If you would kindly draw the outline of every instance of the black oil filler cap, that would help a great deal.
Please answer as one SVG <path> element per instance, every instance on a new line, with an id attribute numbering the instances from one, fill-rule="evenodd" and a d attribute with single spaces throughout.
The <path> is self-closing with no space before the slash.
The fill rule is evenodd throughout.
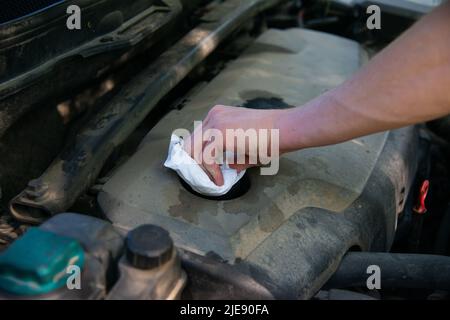
<path id="1" fill-rule="evenodd" d="M 153 225 L 143 225 L 134 229 L 127 234 L 126 241 L 126 257 L 129 263 L 136 268 L 144 270 L 148 270 L 159 267 L 167 262 L 171 259 L 173 250 L 173 242 L 168 232 L 163 228 Z"/>

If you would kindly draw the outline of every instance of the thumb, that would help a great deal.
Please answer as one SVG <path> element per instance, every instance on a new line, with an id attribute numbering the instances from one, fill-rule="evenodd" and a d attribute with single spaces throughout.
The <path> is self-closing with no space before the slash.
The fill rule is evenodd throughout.
<path id="1" fill-rule="evenodd" d="M 218 161 L 216 152 L 220 152 L 214 147 L 218 144 L 214 141 L 211 141 L 206 144 L 203 149 L 201 166 L 215 184 L 219 186 L 223 186 L 224 180 L 222 172 Z"/>

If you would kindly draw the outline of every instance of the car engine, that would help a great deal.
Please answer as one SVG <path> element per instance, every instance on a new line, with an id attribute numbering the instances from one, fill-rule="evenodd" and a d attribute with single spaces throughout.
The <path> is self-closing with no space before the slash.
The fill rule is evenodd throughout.
<path id="1" fill-rule="evenodd" d="M 130 4 L 113 0 L 73 0 L 81 9 L 81 30 L 67 30 L 67 1 L 43 1 L 7 1 L 5 12 L 0 13 L 0 238 L 0 299 L 138 299 L 142 300 L 179 299 L 295 299 L 334 300 L 448 299 L 450 258 L 449 153 L 450 126 L 447 118 L 367 136 L 331 146 L 306 149 L 281 156 L 278 174 L 265 177 L 252 167 L 227 195 L 216 198 L 202 196 L 191 189 L 177 174 L 163 166 L 172 132 L 181 128 L 193 131 L 194 121 L 204 119 L 213 105 L 222 104 L 250 108 L 272 109 L 297 107 L 342 83 L 437 3 L 410 1 L 340 1 L 228 0 L 224 1 L 140 0 Z M 366 7 L 374 3 L 383 9 L 383 31 L 365 29 Z M 68 266 L 81 269 L 81 290 L 66 287 Z M 382 271 L 382 289 L 367 288 L 370 266 L 378 266 Z"/>

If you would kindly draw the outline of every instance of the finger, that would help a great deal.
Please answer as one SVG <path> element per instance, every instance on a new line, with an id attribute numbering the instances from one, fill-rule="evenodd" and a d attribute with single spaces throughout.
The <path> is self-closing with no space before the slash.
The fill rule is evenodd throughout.
<path id="1" fill-rule="evenodd" d="M 220 166 L 217 164 L 210 165 L 204 164 L 201 166 L 205 172 L 211 180 L 213 182 L 218 186 L 223 186 L 224 184 L 224 180 L 222 172 Z"/>
<path id="2" fill-rule="evenodd" d="M 221 161 L 218 154 L 216 154 L 217 148 L 217 142 L 213 140 L 207 143 L 204 147 L 202 157 L 202 166 L 209 176 L 214 183 L 219 186 L 222 186 L 224 183 L 223 175 L 220 166 Z"/>

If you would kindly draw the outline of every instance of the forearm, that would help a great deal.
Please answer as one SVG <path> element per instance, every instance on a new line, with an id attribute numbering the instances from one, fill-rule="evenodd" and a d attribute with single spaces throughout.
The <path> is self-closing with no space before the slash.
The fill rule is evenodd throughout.
<path id="1" fill-rule="evenodd" d="M 282 153 L 303 148 L 333 144 L 373 133 L 433 119 L 450 113 L 450 4 L 447 4 L 423 19 L 378 55 L 349 80 L 336 88 L 301 107 L 280 112 L 275 126 L 280 129 L 280 145 Z"/>

